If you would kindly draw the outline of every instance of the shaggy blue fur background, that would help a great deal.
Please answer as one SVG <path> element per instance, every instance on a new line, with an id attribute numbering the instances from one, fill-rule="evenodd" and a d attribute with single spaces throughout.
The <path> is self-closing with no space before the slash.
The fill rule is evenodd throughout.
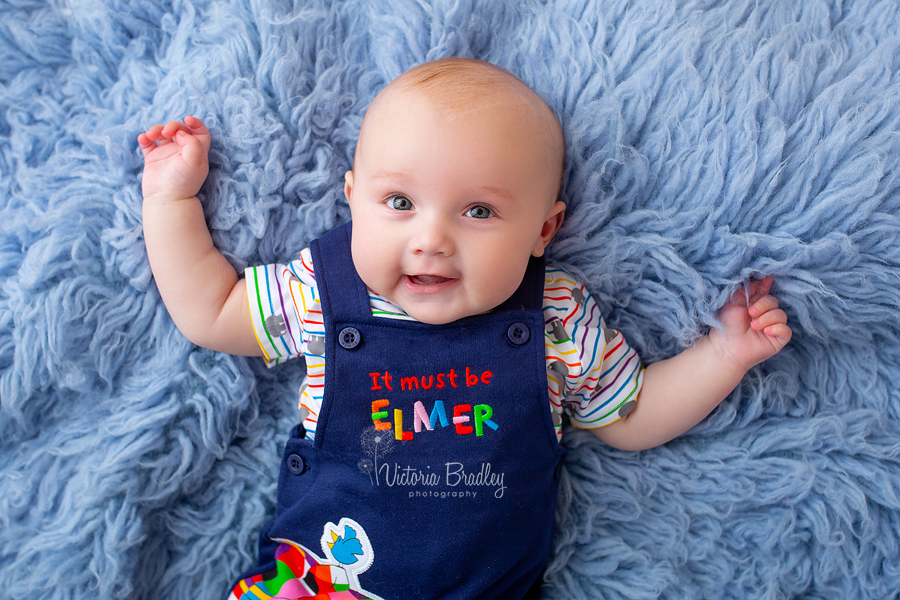
<path id="1" fill-rule="evenodd" d="M 293 257 L 312 239 L 349 217 L 340 188 L 365 108 L 380 88 L 411 65 L 450 54 L 487 59 L 512 71 L 541 94 L 562 118 L 569 154 L 564 193 L 570 212 L 551 256 L 580 270 L 609 317 L 650 363 L 674 354 L 715 324 L 716 308 L 747 278 L 771 273 L 796 334 L 785 351 L 754 370 L 708 419 L 688 434 L 658 449 L 633 454 L 611 450 L 584 432 L 566 431 L 569 452 L 544 598 L 758 598 L 885 599 L 900 594 L 900 188 L 900 8 L 895 0 L 432 0 L 50 0 L 0 0 L 0 596 L 11 599 L 220 598 L 234 575 L 254 562 L 257 530 L 273 509 L 278 452 L 293 422 L 302 364 L 267 370 L 261 360 L 231 357 L 196 348 L 179 335 L 158 296 L 147 262 L 141 231 L 140 156 L 134 137 L 152 124 L 195 113 L 212 129 L 211 174 L 202 194 L 215 240 L 236 266 Z"/>

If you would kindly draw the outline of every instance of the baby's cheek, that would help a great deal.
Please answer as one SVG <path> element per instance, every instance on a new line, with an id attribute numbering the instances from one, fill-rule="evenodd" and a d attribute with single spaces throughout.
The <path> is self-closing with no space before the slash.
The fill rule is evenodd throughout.
<path id="1" fill-rule="evenodd" d="M 351 254 L 355 268 L 364 282 L 371 287 L 370 282 L 381 281 L 388 265 L 384 244 L 379 244 L 377 240 L 372 239 L 361 232 L 359 236 L 354 235 L 351 246 Z"/>
<path id="2" fill-rule="evenodd" d="M 521 277 L 517 278 L 514 274 L 507 272 L 491 276 L 486 278 L 478 295 L 478 301 L 483 307 L 483 311 L 490 310 L 497 307 L 511 297 L 521 283 Z"/>

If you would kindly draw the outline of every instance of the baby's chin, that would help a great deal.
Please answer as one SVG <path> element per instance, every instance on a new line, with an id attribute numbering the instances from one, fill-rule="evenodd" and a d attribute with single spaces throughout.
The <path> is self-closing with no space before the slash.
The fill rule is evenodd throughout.
<path id="1" fill-rule="evenodd" d="M 419 322 L 432 325 L 442 325 L 452 323 L 465 318 L 488 313 L 492 311 L 494 307 L 483 310 L 466 310 L 457 308 L 441 307 L 439 305 L 425 306 L 406 307 L 400 304 L 401 308 L 411 317 Z"/>
<path id="2" fill-rule="evenodd" d="M 493 296 L 465 297 L 464 293 L 460 293 L 458 282 L 452 289 L 430 294 L 410 294 L 407 289 L 399 286 L 382 292 L 369 286 L 369 290 L 374 292 L 401 308 L 406 315 L 419 322 L 432 325 L 443 325 L 455 322 L 465 318 L 490 313 L 506 299 Z"/>

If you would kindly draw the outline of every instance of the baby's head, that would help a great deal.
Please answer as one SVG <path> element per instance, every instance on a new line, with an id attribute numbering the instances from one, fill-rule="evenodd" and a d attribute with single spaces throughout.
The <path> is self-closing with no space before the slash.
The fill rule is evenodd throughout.
<path id="1" fill-rule="evenodd" d="M 540 256 L 562 222 L 565 205 L 558 200 L 564 157 L 562 130 L 552 112 L 534 92 L 508 72 L 478 60 L 446 59 L 414 67 L 389 84 L 375 99 L 366 113 L 359 137 L 352 171 L 347 172 L 345 188 L 353 223 L 351 248 L 354 264 L 366 286 L 396 303 L 419 322 L 440 324 L 489 311 L 508 299 L 520 285 L 530 256 Z"/>

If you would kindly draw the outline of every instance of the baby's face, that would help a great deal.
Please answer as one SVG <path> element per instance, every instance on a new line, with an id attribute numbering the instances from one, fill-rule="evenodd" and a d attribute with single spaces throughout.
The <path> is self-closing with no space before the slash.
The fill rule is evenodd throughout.
<path id="1" fill-rule="evenodd" d="M 369 288 L 399 305 L 412 317 L 424 323 L 441 324 L 492 310 L 512 295 L 521 282 L 530 256 L 540 256 L 561 222 L 565 205 L 557 201 L 559 160 L 548 148 L 546 131 L 536 116 L 525 109 L 499 101 L 459 110 L 440 108 L 419 92 L 406 90 L 393 93 L 367 121 L 360 139 L 353 170 L 347 173 L 345 189 L 352 213 L 352 257 L 360 277 Z"/>

